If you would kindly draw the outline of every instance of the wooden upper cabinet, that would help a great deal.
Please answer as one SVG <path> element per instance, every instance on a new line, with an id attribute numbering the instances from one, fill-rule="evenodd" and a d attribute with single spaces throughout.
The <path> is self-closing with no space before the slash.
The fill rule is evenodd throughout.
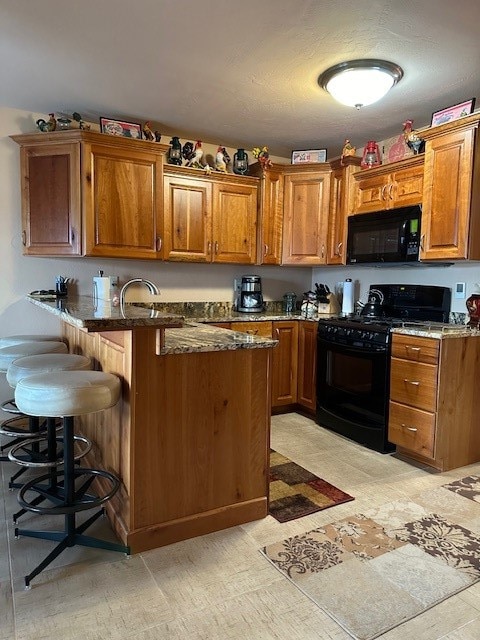
<path id="1" fill-rule="evenodd" d="M 211 262 L 211 242 L 210 238 L 211 220 L 211 191 L 209 183 L 200 179 L 180 177 L 166 174 L 164 180 L 164 216 L 163 255 L 166 260 L 175 260 L 201 262 Z"/>
<path id="2" fill-rule="evenodd" d="M 257 248 L 257 264 L 266 264 L 277 265 L 281 264 L 282 258 L 283 214 L 283 203 L 284 181 L 283 173 L 280 167 L 275 166 L 264 171 L 258 165 L 254 165 L 257 169 L 255 175 L 259 176 L 261 180 L 260 186 L 259 221 Z"/>
<path id="3" fill-rule="evenodd" d="M 76 129 L 61 132 L 28 134 L 11 137 L 21 146 L 21 164 L 23 235 L 24 253 L 31 255 L 65 256 L 84 255 L 108 257 L 159 258 L 159 240 L 158 231 L 161 217 L 162 161 L 167 146 Z"/>
<path id="4" fill-rule="evenodd" d="M 371 212 L 418 204 L 422 203 L 423 191 L 424 155 L 417 155 L 401 161 L 366 170 L 361 170 L 355 175 L 354 184 L 354 194 L 353 213 L 355 214 Z"/>
<path id="5" fill-rule="evenodd" d="M 32 142 L 21 147 L 22 228 L 23 253 L 27 255 L 48 256 L 81 256 L 81 199 L 79 175 L 80 171 L 80 143 L 62 143 L 38 146 Z M 19 142 L 17 135 L 14 139 Z"/>
<path id="6" fill-rule="evenodd" d="M 314 266 L 327 263 L 327 229 L 329 209 L 330 169 L 327 164 L 324 169 L 315 169 L 310 172 L 305 168 L 300 172 L 285 174 L 283 234 L 283 251 L 282 264 Z"/>
<path id="7" fill-rule="evenodd" d="M 164 170 L 164 246 L 163 257 L 167 260 L 175 260 L 199 262 L 254 264 L 256 256 L 258 179 L 240 177 L 224 174 L 207 175 L 185 167 L 166 166 Z"/>
<path id="8" fill-rule="evenodd" d="M 480 259 L 480 222 L 478 212 L 480 185 L 480 178 L 478 171 L 480 152 L 476 139 L 479 115 L 477 114 L 447 124 L 432 128 L 426 132 L 425 171 L 422 223 L 422 238 L 421 259 Z"/>
<path id="9" fill-rule="evenodd" d="M 348 215 L 353 208 L 353 174 L 359 170 L 360 158 L 354 157 L 347 157 L 343 161 L 339 158 L 331 163 L 332 170 L 330 181 L 330 201 L 327 246 L 327 264 L 346 264 L 346 258 L 347 224 Z"/>
<path id="10" fill-rule="evenodd" d="M 84 191 L 85 239 L 85 254 L 91 256 L 139 258 L 158 258 L 161 249 L 162 179 L 162 155 L 131 149 L 127 147 L 117 148 L 111 145 L 85 143 L 83 150 L 84 156 L 82 176 Z"/>

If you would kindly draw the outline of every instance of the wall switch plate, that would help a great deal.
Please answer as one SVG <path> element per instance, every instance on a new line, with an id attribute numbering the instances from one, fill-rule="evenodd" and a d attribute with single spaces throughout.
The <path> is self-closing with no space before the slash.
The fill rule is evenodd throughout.
<path id="1" fill-rule="evenodd" d="M 465 299 L 466 295 L 466 283 L 464 282 L 460 282 L 455 284 L 454 294 L 454 298 L 459 299 Z"/>

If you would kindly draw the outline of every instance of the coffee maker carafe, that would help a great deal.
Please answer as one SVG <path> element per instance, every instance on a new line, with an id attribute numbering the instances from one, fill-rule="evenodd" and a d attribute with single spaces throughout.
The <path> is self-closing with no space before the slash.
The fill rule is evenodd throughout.
<path id="1" fill-rule="evenodd" d="M 261 280 L 260 276 L 256 275 L 244 275 L 241 280 L 241 284 L 239 302 L 237 310 L 241 312 L 254 313 L 262 312 L 264 309 Z"/>

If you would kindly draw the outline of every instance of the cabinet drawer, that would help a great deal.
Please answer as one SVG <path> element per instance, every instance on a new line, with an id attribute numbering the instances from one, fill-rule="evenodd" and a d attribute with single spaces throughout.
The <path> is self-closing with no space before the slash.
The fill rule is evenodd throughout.
<path id="1" fill-rule="evenodd" d="M 398 402 L 410 405 L 428 411 L 436 411 L 437 367 L 433 365 L 392 358 L 391 366 L 390 389 L 390 398 Z"/>
<path id="2" fill-rule="evenodd" d="M 243 322 L 231 322 L 231 328 L 232 330 L 246 333 L 250 335 L 255 335 L 255 336 L 271 338 L 272 336 L 272 321 L 245 321 Z"/>
<path id="3" fill-rule="evenodd" d="M 390 407 L 388 433 L 388 440 L 397 445 L 427 457 L 434 457 L 435 425 L 435 414 L 417 409 L 390 401 Z"/>
<path id="4" fill-rule="evenodd" d="M 440 340 L 430 338 L 423 338 L 397 334 L 393 334 L 392 347 L 392 355 L 393 357 L 431 364 L 437 364 L 439 355 Z"/>

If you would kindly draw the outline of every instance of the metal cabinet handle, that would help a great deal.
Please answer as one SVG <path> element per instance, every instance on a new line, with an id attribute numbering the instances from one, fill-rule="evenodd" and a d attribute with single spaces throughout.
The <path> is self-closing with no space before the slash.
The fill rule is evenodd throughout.
<path id="1" fill-rule="evenodd" d="M 162 239 L 161 237 L 157 237 L 156 242 L 156 251 L 160 251 L 162 247 Z"/>
<path id="2" fill-rule="evenodd" d="M 266 244 L 264 244 L 264 256 L 266 257 L 268 254 L 269 250 L 269 246 Z"/>
<path id="3" fill-rule="evenodd" d="M 218 254 L 219 245 L 217 240 L 216 242 L 215 240 L 215 244 L 214 249 L 215 254 Z"/>
<path id="4" fill-rule="evenodd" d="M 342 253 L 341 250 L 343 246 L 343 244 L 344 243 L 340 242 L 337 244 L 337 248 L 335 254 L 336 256 L 341 257 Z"/>
<path id="5" fill-rule="evenodd" d="M 419 381 L 414 381 L 406 379 L 404 379 L 404 382 L 411 385 L 419 387 L 420 383 Z"/>
<path id="6" fill-rule="evenodd" d="M 418 430 L 418 429 L 413 427 L 409 427 L 405 424 L 403 423 L 402 422 L 401 427 L 407 429 L 409 431 L 413 432 L 417 432 Z"/>
<path id="7" fill-rule="evenodd" d="M 322 244 L 321 253 L 322 260 L 324 258 L 325 254 L 325 246 L 326 245 Z"/>
<path id="8" fill-rule="evenodd" d="M 71 233 L 71 243 L 73 244 L 75 240 L 75 230 L 72 226 Z"/>
<path id="9" fill-rule="evenodd" d="M 419 352 L 422 350 L 420 349 L 422 348 L 409 345 L 405 345 L 405 349 L 408 351 L 412 351 Z"/>
<path id="10" fill-rule="evenodd" d="M 210 255 L 211 253 L 212 246 L 212 242 L 210 241 L 208 241 L 207 246 L 207 255 Z"/>
<path id="11" fill-rule="evenodd" d="M 250 329 L 246 331 L 247 334 L 252 335 L 257 335 L 258 333 L 258 329 Z"/>
<path id="12" fill-rule="evenodd" d="M 391 183 L 390 185 L 388 197 L 392 200 L 393 199 L 393 195 L 394 183 Z"/>
<path id="13" fill-rule="evenodd" d="M 22 232 L 22 245 L 25 246 L 26 246 L 26 232 L 24 229 Z"/>
<path id="14" fill-rule="evenodd" d="M 381 200 L 385 200 L 386 199 L 385 194 L 386 189 L 388 185 L 386 184 L 382 186 L 380 198 Z"/>
<path id="15" fill-rule="evenodd" d="M 423 252 L 424 249 L 424 246 L 425 234 L 422 234 L 420 238 L 420 248 Z"/>

